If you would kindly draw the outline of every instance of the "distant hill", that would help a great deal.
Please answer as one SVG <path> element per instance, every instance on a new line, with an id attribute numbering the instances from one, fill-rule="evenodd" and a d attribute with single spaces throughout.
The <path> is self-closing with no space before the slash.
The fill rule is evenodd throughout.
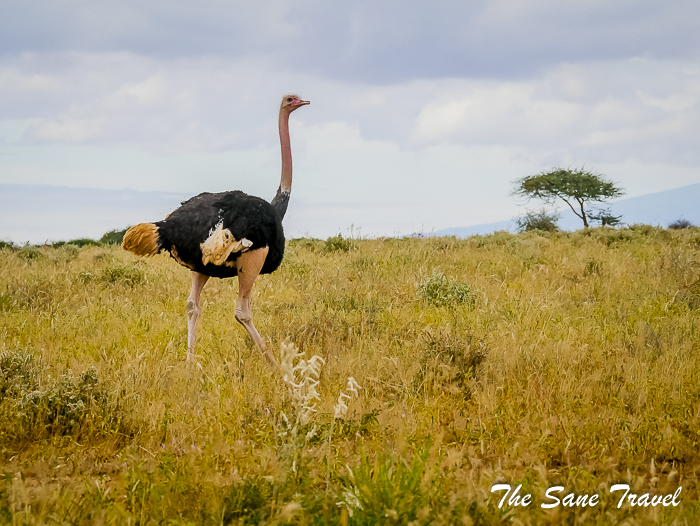
<path id="1" fill-rule="evenodd" d="M 613 215 L 621 216 L 621 221 L 626 224 L 642 223 L 665 227 L 679 219 L 684 219 L 700 227 L 700 183 L 675 189 L 631 198 L 613 201 L 604 206 L 610 208 Z M 516 231 L 515 218 L 498 222 L 464 227 L 448 228 L 437 231 L 432 235 L 466 237 L 478 234 L 486 234 L 501 230 Z M 559 212 L 560 216 L 559 227 L 565 230 L 577 230 L 583 227 L 581 220 L 568 209 L 564 210 L 560 208 Z M 528 208 L 533 210 L 538 207 L 537 202 L 533 201 Z"/>

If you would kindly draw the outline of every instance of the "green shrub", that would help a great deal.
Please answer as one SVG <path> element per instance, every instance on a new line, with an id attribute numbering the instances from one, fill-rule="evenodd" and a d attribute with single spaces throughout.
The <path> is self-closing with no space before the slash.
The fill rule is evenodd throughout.
<path id="1" fill-rule="evenodd" d="M 339 252 L 337 251 L 347 252 L 353 248 L 353 244 L 352 240 L 345 238 L 340 234 L 336 236 L 330 237 L 326 240 L 324 247 L 325 252 Z"/>
<path id="2" fill-rule="evenodd" d="M 145 280 L 145 272 L 133 266 L 123 264 L 117 261 L 114 261 L 102 271 L 101 277 L 102 281 L 110 283 L 119 283 L 130 286 L 134 286 L 141 283 Z M 80 276 L 84 281 L 88 281 L 91 279 L 87 276 Z"/>
<path id="3" fill-rule="evenodd" d="M 526 215 L 515 220 L 520 232 L 533 231 L 538 231 L 554 232 L 558 230 L 558 226 L 559 214 L 548 214 L 544 208 L 539 211 L 527 211 Z"/>
<path id="4" fill-rule="evenodd" d="M 37 380 L 38 373 L 35 361 L 30 355 L 22 353 L 4 353 L 0 358 L 0 413 L 4 426 L 0 434 L 0 438 L 13 442 L 26 440 L 35 441 L 54 436 L 70 435 L 76 437 L 87 431 L 92 435 L 102 436 L 118 432 L 123 433 L 126 429 L 123 423 L 124 418 L 118 407 L 113 407 L 107 392 L 100 383 L 95 369 L 91 368 L 77 377 L 64 374 L 53 383 L 47 382 L 40 384 Z"/>
<path id="5" fill-rule="evenodd" d="M 12 309 L 13 307 L 13 303 L 9 296 L 5 293 L 0 293 L 0 310 L 8 311 Z"/>
<path id="6" fill-rule="evenodd" d="M 60 250 L 65 254 L 68 259 L 74 259 L 78 254 L 81 248 L 76 245 L 72 244 L 67 244 L 63 246 L 62 246 Z"/>
<path id="7" fill-rule="evenodd" d="M 259 523 L 269 512 L 268 508 L 273 500 L 274 487 L 272 483 L 262 478 L 258 477 L 255 478 L 247 477 L 242 483 L 233 485 L 224 500 L 225 505 L 223 519 L 224 523 L 229 524 L 236 520 L 247 519 L 244 523 Z"/>
<path id="8" fill-rule="evenodd" d="M 311 266 L 305 262 L 294 257 L 286 257 L 282 264 L 282 269 L 289 271 L 293 275 L 299 277 L 307 275 L 311 271 Z"/>
<path id="9" fill-rule="evenodd" d="M 389 453 L 379 452 L 374 459 L 366 454 L 362 455 L 359 465 L 350 478 L 345 481 L 345 489 L 341 492 L 339 505 L 346 508 L 356 524 L 427 524 L 438 517 L 434 510 L 444 507 L 447 502 L 443 490 L 445 479 L 440 470 L 430 466 L 429 455 L 430 443 L 415 452 L 412 461 L 403 460 Z"/>
<path id="10" fill-rule="evenodd" d="M 45 256 L 39 249 L 38 247 L 31 245 L 26 245 L 20 249 L 18 253 L 18 256 L 28 261 L 32 261 L 44 258 Z"/>
<path id="11" fill-rule="evenodd" d="M 92 272 L 88 270 L 82 270 L 78 275 L 78 279 L 83 283 L 88 283 L 94 280 L 96 275 Z"/>
<path id="12" fill-rule="evenodd" d="M 601 262 L 595 258 L 591 257 L 586 260 L 584 271 L 584 275 L 589 276 L 595 274 L 601 274 L 603 267 L 602 262 Z"/>
<path id="13" fill-rule="evenodd" d="M 453 306 L 459 304 L 466 304 L 473 305 L 475 301 L 475 295 L 468 284 L 449 278 L 436 271 L 429 277 L 423 281 L 419 288 L 419 295 L 422 300 L 427 302 L 436 306 Z"/>
<path id="14" fill-rule="evenodd" d="M 107 392 L 100 384 L 96 370 L 92 367 L 77 377 L 65 374 L 53 382 L 38 382 L 39 366 L 31 354 L 20 351 L 0 353 L 0 416 L 3 422 L 0 438 L 12 440 L 39 440 L 49 436 L 66 435 L 76 436 L 88 426 L 93 426 L 92 433 L 102 434 L 107 431 L 120 429 L 122 416 L 117 408 L 112 407 Z"/>
<path id="15" fill-rule="evenodd" d="M 0 355 L 0 401 L 6 397 L 15 396 L 22 392 L 23 389 L 32 388 L 36 385 L 36 375 L 34 358 L 31 354 L 23 352 L 5 352 Z"/>

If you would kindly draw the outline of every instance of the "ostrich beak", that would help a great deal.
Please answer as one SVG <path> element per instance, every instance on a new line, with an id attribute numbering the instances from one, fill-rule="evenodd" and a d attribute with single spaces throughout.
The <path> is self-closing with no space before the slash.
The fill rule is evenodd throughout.
<path id="1" fill-rule="evenodd" d="M 300 100 L 297 104 L 297 106 L 301 106 L 310 104 L 310 101 L 306 101 Z"/>

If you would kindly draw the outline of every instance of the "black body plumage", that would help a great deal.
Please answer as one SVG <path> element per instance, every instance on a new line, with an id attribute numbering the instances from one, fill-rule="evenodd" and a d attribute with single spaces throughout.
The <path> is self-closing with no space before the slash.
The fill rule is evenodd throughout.
<path id="1" fill-rule="evenodd" d="M 220 193 L 202 193 L 184 202 L 164 220 L 155 223 L 158 228 L 159 245 L 162 250 L 167 250 L 180 263 L 195 271 L 208 276 L 222 278 L 235 277 L 237 273 L 235 262 L 240 256 L 242 252 L 232 252 L 223 265 L 203 264 L 201 246 L 220 223 L 223 229 L 228 229 L 236 240 L 246 239 L 253 243 L 248 250 L 270 247 L 260 274 L 272 273 L 280 266 L 284 254 L 285 242 L 281 219 L 276 208 L 263 199 L 237 191 Z"/>

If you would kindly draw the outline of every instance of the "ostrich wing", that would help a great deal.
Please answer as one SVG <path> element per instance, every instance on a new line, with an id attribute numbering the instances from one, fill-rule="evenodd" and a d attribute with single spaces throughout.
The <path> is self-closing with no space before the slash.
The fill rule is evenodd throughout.
<path id="1" fill-rule="evenodd" d="M 207 267 L 224 265 L 229 266 L 242 252 L 281 243 L 280 260 L 284 242 L 281 226 L 275 211 L 266 201 L 239 191 L 216 193 L 202 193 L 184 202 L 164 220 L 158 223 L 163 248 L 171 251 L 175 247 L 179 258 L 191 268 L 199 269 L 201 265 Z"/>

